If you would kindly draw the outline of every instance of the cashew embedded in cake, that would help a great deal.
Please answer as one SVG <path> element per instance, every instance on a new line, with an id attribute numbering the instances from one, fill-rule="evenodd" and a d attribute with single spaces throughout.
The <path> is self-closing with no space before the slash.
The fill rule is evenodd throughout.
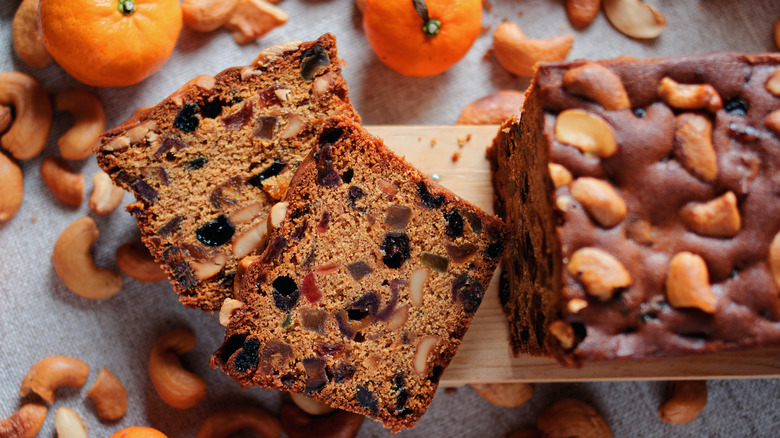
<path id="1" fill-rule="evenodd" d="M 681 84 L 668 77 L 664 77 L 660 82 L 658 89 L 658 94 L 667 104 L 676 109 L 683 110 L 696 110 L 705 109 L 710 112 L 715 113 L 723 107 L 723 103 L 721 97 L 712 85 L 708 84 Z"/>
<path id="2" fill-rule="evenodd" d="M 569 109 L 561 112 L 556 119 L 555 128 L 555 137 L 559 142 L 576 147 L 584 153 L 602 158 L 606 158 L 615 154 L 619 148 L 613 132 L 609 125 L 600 117 L 579 109 Z"/>
<path id="3" fill-rule="evenodd" d="M 708 269 L 704 260 L 701 256 L 684 251 L 675 255 L 670 263 L 666 279 L 666 298 L 670 305 L 677 308 L 697 308 L 707 313 L 715 313 L 716 299 L 711 290 L 710 286 Z"/>
<path id="4" fill-rule="evenodd" d="M 696 113 L 683 113 L 675 118 L 674 145 L 674 151 L 675 155 L 684 167 L 693 174 L 707 182 L 713 182 L 718 175 L 717 158 L 712 141 L 712 123 L 708 118 Z"/>
<path id="5" fill-rule="evenodd" d="M 597 223 L 606 228 L 611 228 L 623 221 L 626 216 L 627 210 L 625 203 L 622 198 L 611 184 L 599 179 L 590 177 L 580 177 L 571 183 L 570 190 L 572 197 L 578 202 L 583 205 L 588 213 L 594 218 Z"/>
<path id="6" fill-rule="evenodd" d="M 571 256 L 567 266 L 568 272 L 576 278 L 584 285 L 586 292 L 602 300 L 607 300 L 611 298 L 617 289 L 629 286 L 632 280 L 630 274 L 619 260 L 602 249 L 591 247 L 585 247 L 574 252 Z"/>
<path id="7" fill-rule="evenodd" d="M 711 237 L 732 237 L 736 235 L 741 228 L 741 216 L 738 208 L 736 195 L 730 191 L 721 196 L 705 203 L 691 203 L 683 207 L 680 212 L 680 217 L 685 226 L 699 235 Z"/>
<path id="8" fill-rule="evenodd" d="M 607 110 L 618 110 L 629 109 L 631 105 L 624 85 L 619 76 L 603 65 L 591 62 L 587 62 L 581 66 L 570 69 L 563 76 L 563 88 L 569 93 L 585 97 L 596 102 Z"/>

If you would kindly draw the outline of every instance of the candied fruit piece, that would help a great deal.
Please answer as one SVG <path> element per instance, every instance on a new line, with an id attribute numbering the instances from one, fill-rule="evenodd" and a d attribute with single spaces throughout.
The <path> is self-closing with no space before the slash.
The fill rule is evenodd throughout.
<path id="1" fill-rule="evenodd" d="M 422 203 L 427 207 L 432 208 L 439 208 L 443 203 L 445 198 L 443 194 L 434 195 L 430 193 L 429 189 L 426 184 L 422 181 L 417 183 L 418 193 Z"/>
<path id="2" fill-rule="evenodd" d="M 248 338 L 243 344 L 242 348 L 235 357 L 234 366 L 235 370 L 240 373 L 243 373 L 250 369 L 254 369 L 257 367 L 258 357 L 258 352 L 260 344 L 259 340 L 255 338 Z"/>
<path id="3" fill-rule="evenodd" d="M 277 90 L 284 90 L 284 87 L 278 85 L 274 85 L 266 88 L 258 93 L 258 103 L 261 108 L 264 108 L 273 105 L 281 105 L 282 103 L 277 93 Z"/>
<path id="4" fill-rule="evenodd" d="M 186 104 L 179 111 L 174 119 L 173 126 L 187 133 L 194 131 L 198 127 L 200 119 L 197 116 L 198 106 L 194 104 Z"/>
<path id="5" fill-rule="evenodd" d="M 333 187 L 337 185 L 341 182 L 341 178 L 336 170 L 331 168 L 318 169 L 317 182 L 321 185 L 327 187 Z"/>
<path id="6" fill-rule="evenodd" d="M 448 212 L 444 212 L 444 216 L 446 223 L 446 235 L 453 239 L 457 239 L 457 238 L 462 236 L 463 232 L 464 222 L 462 217 L 456 208 L 454 208 Z"/>
<path id="7" fill-rule="evenodd" d="M 355 280 L 359 281 L 366 276 L 370 274 L 373 270 L 367 262 L 361 260 L 346 266 L 348 271 Z"/>
<path id="8" fill-rule="evenodd" d="M 460 301 L 467 313 L 475 313 L 482 301 L 484 294 L 484 288 L 480 281 L 473 278 L 465 272 L 461 274 L 454 280 L 452 288 L 452 298 L 453 302 Z"/>
<path id="9" fill-rule="evenodd" d="M 316 43 L 302 53 L 302 58 L 300 68 L 301 75 L 304 80 L 309 81 L 313 80 L 317 76 L 323 73 L 331 63 L 329 56 L 325 49 L 320 43 Z"/>
<path id="10" fill-rule="evenodd" d="M 407 235 L 403 233 L 387 233 L 380 248 L 385 254 L 382 259 L 386 266 L 392 269 L 398 269 L 410 256 L 410 241 Z"/>
<path id="11" fill-rule="evenodd" d="M 399 294 L 399 287 L 408 285 L 408 281 L 401 279 L 393 279 L 390 283 L 391 294 L 391 298 L 385 306 L 385 307 L 378 311 L 375 318 L 377 321 L 386 322 L 392 315 L 395 311 L 398 302 Z"/>
<path id="12" fill-rule="evenodd" d="M 222 208 L 228 205 L 234 205 L 239 201 L 230 197 L 231 196 L 237 196 L 240 191 L 241 186 L 244 184 L 244 178 L 240 176 L 234 176 L 217 186 L 211 193 L 209 197 L 209 200 L 212 206 L 216 208 Z"/>
<path id="13" fill-rule="evenodd" d="M 481 219 L 478 214 L 470 210 L 466 210 L 464 214 L 470 225 L 473 233 L 481 233 L 482 229 L 482 223 Z"/>
<path id="14" fill-rule="evenodd" d="M 449 257 L 456 263 L 460 263 L 466 261 L 476 253 L 479 248 L 475 245 L 470 243 L 466 243 L 459 245 L 454 245 L 449 243 L 445 243 L 445 248 L 447 252 Z"/>
<path id="15" fill-rule="evenodd" d="M 273 138 L 275 129 L 278 123 L 278 117 L 274 116 L 261 116 L 256 119 L 255 128 L 253 132 L 253 137 L 260 139 L 269 139 Z"/>
<path id="16" fill-rule="evenodd" d="M 330 212 L 326 210 L 322 215 L 320 220 L 316 227 L 317 234 L 318 233 L 322 234 L 328 231 L 331 216 Z"/>
<path id="17" fill-rule="evenodd" d="M 325 334 L 325 327 L 327 316 L 327 312 L 323 310 L 306 308 L 300 309 L 301 325 L 304 329 L 320 334 Z"/>
<path id="18" fill-rule="evenodd" d="M 235 229 L 226 216 L 220 214 L 220 216 L 197 229 L 196 234 L 197 240 L 208 246 L 219 246 L 230 241 L 235 231 Z"/>
<path id="19" fill-rule="evenodd" d="M 361 321 L 370 316 L 372 321 L 377 314 L 380 301 L 377 293 L 373 291 L 370 291 L 365 293 L 359 298 L 351 303 L 347 310 L 347 314 L 350 320 Z"/>
<path id="20" fill-rule="evenodd" d="M 312 272 L 310 272 L 303 277 L 301 287 L 301 292 L 308 302 L 314 304 L 319 302 L 322 296 L 316 284 L 315 274 Z"/>
<path id="21" fill-rule="evenodd" d="M 300 295 L 298 287 L 295 281 L 291 278 L 287 276 L 279 276 L 272 282 L 273 290 L 273 296 L 276 307 L 280 310 L 284 312 L 290 311 L 296 305 Z"/>
<path id="22" fill-rule="evenodd" d="M 261 371 L 265 374 L 270 374 L 275 370 L 281 368 L 279 365 L 286 363 L 292 356 L 293 352 L 292 348 L 288 343 L 274 339 L 270 339 L 265 345 L 262 352 Z"/>
<path id="23" fill-rule="evenodd" d="M 305 392 L 308 394 L 321 390 L 328 382 L 328 378 L 325 369 L 326 363 L 324 359 L 319 357 L 314 358 L 304 358 L 302 362 L 306 371 L 307 377 L 305 385 Z"/>
<path id="24" fill-rule="evenodd" d="M 168 266 L 177 282 L 186 290 L 191 289 L 197 282 L 197 281 L 189 265 L 184 258 L 184 252 L 179 246 L 171 246 L 163 252 L 163 260 Z"/>
<path id="25" fill-rule="evenodd" d="M 356 385 L 356 397 L 359 404 L 369 410 L 372 415 L 376 415 L 378 411 L 378 400 L 375 394 L 374 394 L 363 385 Z"/>
<path id="26" fill-rule="evenodd" d="M 176 215 L 165 224 L 158 229 L 158 234 L 163 237 L 167 236 L 177 231 L 180 225 L 184 218 L 183 216 Z"/>
<path id="27" fill-rule="evenodd" d="M 253 106 L 251 101 L 245 101 L 241 108 L 234 113 L 224 117 L 222 121 L 223 126 L 228 130 L 239 130 L 248 124 L 253 114 Z"/>
<path id="28" fill-rule="evenodd" d="M 141 178 L 131 175 L 125 171 L 120 171 L 117 175 L 117 181 L 127 184 L 133 190 L 136 195 L 141 197 L 150 202 L 152 202 L 156 200 L 158 196 L 158 192 Z"/>
<path id="29" fill-rule="evenodd" d="M 351 378 L 357 370 L 356 366 L 350 363 L 342 362 L 331 370 L 333 376 L 333 380 L 337 383 L 341 383 L 346 380 Z"/>
<path id="30" fill-rule="evenodd" d="M 391 205 L 388 209 L 384 222 L 385 225 L 394 230 L 404 231 L 407 226 L 412 214 L 412 210 L 408 207 L 396 205 Z"/>
<path id="31" fill-rule="evenodd" d="M 160 158 L 172 149 L 179 150 L 184 148 L 188 145 L 178 138 L 167 136 L 163 139 L 161 146 L 154 152 L 153 157 L 156 158 Z"/>
<path id="32" fill-rule="evenodd" d="M 276 236 L 268 245 L 261 259 L 262 263 L 269 263 L 280 255 L 286 249 L 287 243 L 286 239 L 282 236 Z"/>
<path id="33" fill-rule="evenodd" d="M 439 272 L 446 272 L 449 264 L 449 259 L 443 256 L 427 252 L 423 252 L 420 256 L 420 261 L 423 265 L 432 269 Z"/>
<path id="34" fill-rule="evenodd" d="M 338 358 L 344 355 L 345 350 L 345 346 L 342 344 L 331 344 L 319 342 L 316 345 L 317 352 L 320 356 L 327 357 Z"/>
<path id="35" fill-rule="evenodd" d="M 295 240 L 301 240 L 307 230 L 308 222 L 306 218 L 303 218 L 303 219 L 300 224 L 297 225 L 291 234 L 291 238 Z"/>

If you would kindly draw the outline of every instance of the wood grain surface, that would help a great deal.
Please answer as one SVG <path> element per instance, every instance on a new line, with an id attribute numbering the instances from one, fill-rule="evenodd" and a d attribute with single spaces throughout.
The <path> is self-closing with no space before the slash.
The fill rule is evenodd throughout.
<path id="1" fill-rule="evenodd" d="M 724 379 L 747 378 L 780 378 L 780 348 L 715 354 L 690 357 L 627 361 L 610 361 L 590 363 L 579 369 L 564 368 L 552 359 L 527 356 L 514 357 L 508 343 L 508 325 L 498 302 L 497 275 L 493 280 L 457 354 L 441 378 L 441 386 L 459 386 L 470 383 L 623 380 Z M 390 148 L 427 174 L 439 176 L 442 185 L 492 214 L 492 192 L 489 165 L 485 157 L 485 150 L 497 133 L 500 126 L 494 125 L 477 126 L 366 126 L 370 132 L 383 139 Z"/>

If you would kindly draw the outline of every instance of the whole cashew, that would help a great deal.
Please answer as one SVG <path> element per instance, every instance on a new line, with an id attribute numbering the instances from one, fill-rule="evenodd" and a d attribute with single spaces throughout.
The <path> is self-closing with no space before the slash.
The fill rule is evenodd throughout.
<path id="1" fill-rule="evenodd" d="M 11 108 L 6 105 L 0 105 L 0 134 L 4 133 L 11 125 L 13 121 Z"/>
<path id="2" fill-rule="evenodd" d="M 649 39 L 658 37 L 665 30 L 666 21 L 665 16 L 658 11 L 651 5 L 643 3 L 639 0 L 603 0 L 603 8 L 608 19 L 617 30 L 630 37 L 640 39 Z"/>
<path id="3" fill-rule="evenodd" d="M 38 24 L 37 13 L 40 0 L 23 0 L 15 14 L 12 25 L 12 35 L 14 48 L 18 56 L 26 63 L 32 67 L 37 68 L 42 68 L 49 64 L 52 60 L 51 56 L 48 52 L 43 42 L 40 28 Z"/>
<path id="4" fill-rule="evenodd" d="M 21 407 L 19 410 L 9 417 L 0 421 L 0 436 L 7 438 L 34 438 L 43 425 L 48 409 L 46 405 L 42 403 L 28 403 Z"/>
<path id="5" fill-rule="evenodd" d="M 0 185 L 3 189 L 3 193 L 0 197 L 0 220 L 7 220 L 13 217 L 17 212 L 21 205 L 23 197 L 23 176 L 20 166 L 0 151 Z"/>
<path id="6" fill-rule="evenodd" d="M 281 436 L 282 428 L 279 419 L 273 416 L 261 408 L 251 406 L 241 405 L 221 409 L 208 416 L 198 431 L 196 438 L 226 438 L 235 432 L 242 429 L 250 429 L 265 438 L 275 438 Z"/>
<path id="7" fill-rule="evenodd" d="M 19 393 L 22 398 L 32 393 L 38 394 L 46 403 L 53 404 L 55 397 L 55 392 L 60 386 L 81 387 L 85 384 L 89 371 L 89 366 L 79 359 L 67 356 L 50 356 L 36 362 L 28 371 L 23 380 Z"/>
<path id="8" fill-rule="evenodd" d="M 584 27 L 590 24 L 596 17 L 601 6 L 601 0 L 566 0 L 566 12 L 572 24 L 576 27 Z"/>
<path id="9" fill-rule="evenodd" d="M 55 96 L 54 101 L 55 111 L 70 112 L 74 120 L 74 125 L 57 140 L 61 156 L 69 160 L 79 160 L 85 158 L 91 154 L 94 148 L 98 147 L 100 134 L 105 130 L 106 118 L 102 104 L 95 96 L 85 90 L 77 89 L 70 89 L 62 92 Z"/>
<path id="10" fill-rule="evenodd" d="M 493 34 L 493 52 L 500 64 L 511 73 L 520 76 L 534 76 L 534 65 L 539 62 L 561 61 L 565 59 L 572 47 L 574 40 L 574 36 L 570 34 L 563 35 L 545 40 L 536 40 L 527 38 L 516 24 L 505 21 L 498 26 Z"/>
<path id="11" fill-rule="evenodd" d="M 92 400 L 95 405 L 98 417 L 104 420 L 111 421 L 115 421 L 120 419 L 125 415 L 128 404 L 128 397 L 127 392 L 124 386 L 115 375 L 105 368 L 101 368 L 95 381 L 86 394 L 86 397 Z"/>
<path id="12" fill-rule="evenodd" d="M 227 22 L 233 10 L 238 3 L 238 0 L 183 0 L 181 5 L 184 23 L 197 32 L 207 32 L 215 30 Z"/>
<path id="13" fill-rule="evenodd" d="M 104 215 L 110 213 L 121 205 L 125 192 L 123 189 L 113 184 L 110 177 L 104 171 L 100 170 L 94 174 L 92 179 L 93 183 L 93 190 L 89 200 L 89 207 L 95 214 Z"/>
<path id="14" fill-rule="evenodd" d="M 139 243 L 133 241 L 129 241 L 120 246 L 116 252 L 116 258 L 117 264 L 121 272 L 141 282 L 158 282 L 167 278 L 166 274 L 160 266 L 151 255 L 146 247 Z"/>
<path id="15" fill-rule="evenodd" d="M 100 234 L 93 219 L 89 217 L 85 217 L 74 222 L 61 233 L 55 244 L 52 257 L 54 267 L 57 274 L 70 290 L 80 296 L 91 299 L 101 299 L 108 298 L 116 294 L 121 289 L 123 281 L 121 275 L 110 270 L 100 268 L 95 265 L 90 255 L 90 248 Z"/>
<path id="16" fill-rule="evenodd" d="M 524 93 L 513 90 L 500 90 L 500 91 L 487 95 L 472 102 L 465 107 L 458 117 L 456 124 L 465 125 L 500 124 L 513 115 L 520 115 L 525 98 Z"/>
<path id="17" fill-rule="evenodd" d="M 158 394 L 166 403 L 175 408 L 184 410 L 194 406 L 206 396 L 207 388 L 206 381 L 201 377 L 186 370 L 182 366 L 178 355 L 191 350 L 195 345 L 196 339 L 194 333 L 188 330 L 180 329 L 168 333 L 157 340 L 152 349 L 149 356 L 148 371 L 150 379 Z"/>
<path id="18" fill-rule="evenodd" d="M 669 392 L 666 400 L 658 407 L 658 415 L 665 422 L 673 424 L 683 424 L 694 420 L 702 411 L 705 408 L 707 400 L 707 388 L 706 381 L 676 381 L 670 383 Z"/>
<path id="19" fill-rule="evenodd" d="M 234 8 L 228 20 L 224 25 L 227 30 L 231 31 L 234 39 L 237 43 L 242 45 L 250 43 L 269 32 L 275 28 L 286 23 L 289 17 L 286 12 L 270 3 L 263 0 L 239 0 L 238 4 Z"/>
<path id="20" fill-rule="evenodd" d="M 40 170 L 43 182 L 55 197 L 63 203 L 73 206 L 79 206 L 82 202 L 84 194 L 84 188 L 83 175 L 74 173 L 66 162 L 60 159 L 51 157 L 48 157 L 42 161 Z"/>
<path id="21" fill-rule="evenodd" d="M 334 411 L 335 408 L 312 398 L 296 393 L 290 393 L 291 400 L 302 410 L 310 415 L 316 416 L 328 414 Z"/>
<path id="22" fill-rule="evenodd" d="M 282 428 L 289 438 L 328 437 L 353 438 L 357 435 L 364 420 L 365 416 L 337 409 L 326 415 L 313 416 L 308 414 L 292 402 L 286 401 L 282 404 L 280 411 L 280 417 Z"/>
<path id="23" fill-rule="evenodd" d="M 72 409 L 65 407 L 59 407 L 56 412 L 55 417 L 55 426 L 58 438 L 87 438 L 88 434 L 83 421 L 79 415 Z"/>
<path id="24" fill-rule="evenodd" d="M 537 428 L 543 437 L 550 438 L 565 438 L 569 437 L 588 438 L 612 438 L 613 434 L 606 421 L 592 406 L 580 400 L 568 398 L 564 398 L 545 408 L 540 414 L 537 420 Z"/>
<path id="25" fill-rule="evenodd" d="M 533 395 L 534 391 L 534 386 L 529 383 L 505 383 L 483 384 L 477 384 L 471 385 L 475 392 L 481 397 L 492 404 L 503 407 L 517 407 L 529 401 Z"/>
<path id="26" fill-rule="evenodd" d="M 44 149 L 52 124 L 52 109 L 50 100 L 41 85 L 33 78 L 25 74 L 17 72 L 0 73 L 0 104 L 5 104 L 13 106 L 15 110 L 15 120 L 11 127 L 0 139 L 3 148 L 10 152 L 14 158 L 21 160 L 32 158 L 38 155 Z"/>

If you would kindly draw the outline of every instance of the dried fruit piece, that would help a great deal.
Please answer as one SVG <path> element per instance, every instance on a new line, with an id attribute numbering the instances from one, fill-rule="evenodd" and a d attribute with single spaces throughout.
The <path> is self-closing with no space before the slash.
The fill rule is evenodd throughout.
<path id="1" fill-rule="evenodd" d="M 220 215 L 215 219 L 205 224 L 196 230 L 196 234 L 197 240 L 206 245 L 211 246 L 219 246 L 228 242 L 233 236 L 235 229 L 226 216 Z"/>
<path id="2" fill-rule="evenodd" d="M 346 266 L 348 271 L 353 278 L 357 281 L 359 281 L 372 272 L 373 270 L 369 264 L 363 260 L 361 260 Z"/>
<path id="3" fill-rule="evenodd" d="M 409 259 L 411 251 L 410 248 L 410 241 L 407 235 L 403 233 L 387 233 L 380 248 L 384 254 L 382 259 L 386 266 L 393 269 L 398 269 L 405 261 Z"/>
<path id="4" fill-rule="evenodd" d="M 384 224 L 393 230 L 400 231 L 405 230 L 412 215 L 412 210 L 408 207 L 396 205 L 391 205 L 388 209 L 385 217 Z"/>
<path id="5" fill-rule="evenodd" d="M 306 300 L 310 303 L 315 304 L 319 302 L 322 298 L 322 294 L 317 286 L 316 281 L 315 272 L 310 272 L 304 276 L 301 282 L 301 292 Z"/>
<path id="6" fill-rule="evenodd" d="M 435 271 L 443 273 L 446 272 L 449 264 L 449 259 L 443 256 L 427 252 L 423 252 L 420 256 L 420 261 L 422 265 L 430 268 Z"/>
<path id="7" fill-rule="evenodd" d="M 300 69 L 302 78 L 307 81 L 313 80 L 317 76 L 323 73 L 331 63 L 329 56 L 322 45 L 317 43 L 303 52 Z"/>

